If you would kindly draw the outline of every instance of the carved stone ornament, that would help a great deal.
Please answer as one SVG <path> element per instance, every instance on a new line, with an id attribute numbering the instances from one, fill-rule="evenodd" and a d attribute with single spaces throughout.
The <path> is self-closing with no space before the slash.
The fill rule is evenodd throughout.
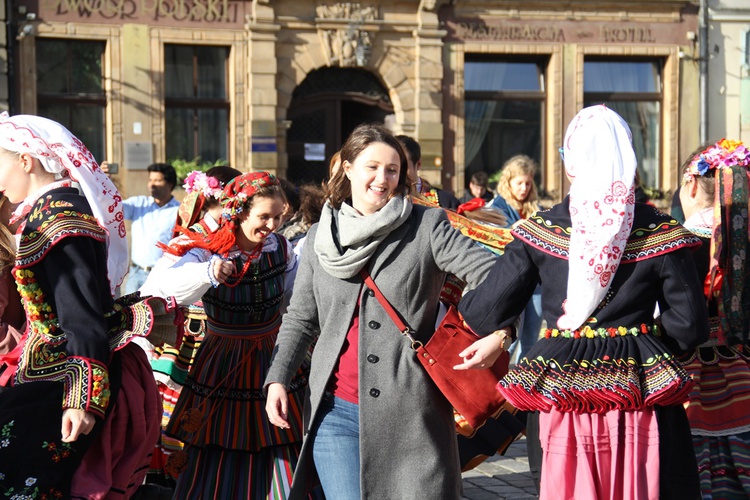
<path id="1" fill-rule="evenodd" d="M 319 34 L 329 65 L 344 67 L 365 66 L 369 59 L 374 35 L 368 32 L 360 30 L 360 26 L 366 22 L 376 19 L 378 9 L 374 6 L 364 6 L 358 3 L 348 2 L 339 2 L 331 5 L 318 5 L 316 9 L 317 18 L 325 20 L 333 20 L 348 21 L 347 26 L 337 29 L 319 29 Z"/>

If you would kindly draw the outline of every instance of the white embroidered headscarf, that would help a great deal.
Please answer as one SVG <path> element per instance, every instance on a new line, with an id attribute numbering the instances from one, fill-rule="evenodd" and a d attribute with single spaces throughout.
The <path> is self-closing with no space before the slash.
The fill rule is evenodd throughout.
<path id="1" fill-rule="evenodd" d="M 54 174 L 58 177 L 68 177 L 79 184 L 92 209 L 93 214 L 108 234 L 108 275 L 112 293 L 121 284 L 128 269 L 126 233 L 121 195 L 110 179 L 99 167 L 93 156 L 83 143 L 60 124 L 46 118 L 30 115 L 17 115 L 10 117 L 6 111 L 0 114 L 0 148 L 20 154 L 26 153 L 40 161 L 46 171 Z"/>
<path id="2" fill-rule="evenodd" d="M 626 122 L 615 112 L 601 104 L 583 109 L 574 117 L 567 130 L 564 143 L 564 158 L 566 171 L 572 181 L 570 192 L 571 233 L 568 266 L 567 298 L 563 305 L 564 313 L 558 320 L 557 328 L 574 330 L 582 326 L 605 297 L 619 264 L 633 224 L 634 204 L 634 181 L 637 163 L 631 140 L 631 132 Z"/>

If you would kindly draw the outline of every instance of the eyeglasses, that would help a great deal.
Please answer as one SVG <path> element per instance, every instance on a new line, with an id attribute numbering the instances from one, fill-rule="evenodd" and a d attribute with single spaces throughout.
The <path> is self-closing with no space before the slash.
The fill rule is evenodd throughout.
<path id="1" fill-rule="evenodd" d="M 561 160 L 564 162 L 564 147 L 559 147 L 558 150 Z"/>

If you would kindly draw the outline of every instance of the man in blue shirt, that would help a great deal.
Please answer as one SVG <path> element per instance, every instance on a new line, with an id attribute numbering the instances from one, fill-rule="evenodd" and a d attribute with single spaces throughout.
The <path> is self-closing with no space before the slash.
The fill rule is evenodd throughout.
<path id="1" fill-rule="evenodd" d="M 137 291 L 145 281 L 151 269 L 162 254 L 162 250 L 156 246 L 158 242 L 168 243 L 172 237 L 174 227 L 180 202 L 175 199 L 171 194 L 177 182 L 175 169 L 170 165 L 162 163 L 154 163 L 147 167 L 149 174 L 148 185 L 151 196 L 134 196 L 124 200 L 124 218 L 131 221 L 131 264 L 124 291 L 125 295 Z"/>

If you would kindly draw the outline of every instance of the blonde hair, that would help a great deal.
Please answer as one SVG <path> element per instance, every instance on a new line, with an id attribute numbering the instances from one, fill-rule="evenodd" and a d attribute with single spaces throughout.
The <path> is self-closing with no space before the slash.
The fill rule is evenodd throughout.
<path id="1" fill-rule="evenodd" d="M 537 193 L 537 189 L 536 184 L 533 179 L 537 169 L 535 161 L 527 155 L 516 155 L 507 160 L 504 165 L 497 186 L 497 193 L 512 207 L 517 211 L 522 218 L 527 218 L 538 210 Z M 525 200 L 521 201 L 516 200 L 512 193 L 511 184 L 512 179 L 521 175 L 529 175 L 532 179 L 531 188 Z"/>

